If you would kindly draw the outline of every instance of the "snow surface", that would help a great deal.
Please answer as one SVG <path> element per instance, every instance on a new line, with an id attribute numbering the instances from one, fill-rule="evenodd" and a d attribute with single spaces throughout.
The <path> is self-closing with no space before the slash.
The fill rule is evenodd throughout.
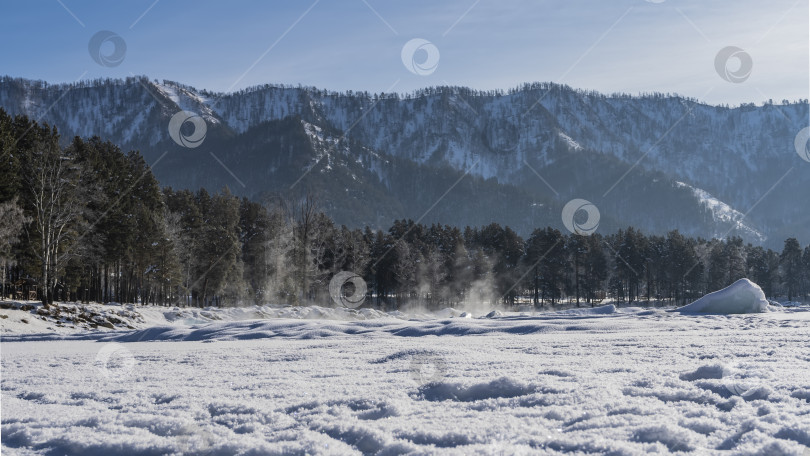
<path id="1" fill-rule="evenodd" d="M 769 303 L 760 287 L 748 279 L 743 278 L 720 290 L 708 294 L 688 305 L 678 308 L 678 311 L 686 313 L 736 314 L 769 312 Z"/>
<path id="2" fill-rule="evenodd" d="M 565 141 L 572 150 L 578 151 L 583 149 L 583 147 L 573 139 L 571 137 L 560 131 L 559 133 L 558 131 L 558 136 L 564 141 Z"/>
<path id="3" fill-rule="evenodd" d="M 219 120 L 210 107 L 211 100 L 188 87 L 184 87 L 176 83 L 164 80 L 163 83 L 152 82 L 153 86 L 182 110 L 193 112 L 203 116 L 206 121 L 211 123 L 218 124 Z"/>
<path id="4" fill-rule="evenodd" d="M 439 315 L 349 311 L 316 307 L 296 308 L 191 309 L 134 307 L 140 318 L 130 318 L 136 329 L 93 331 L 67 328 L 34 335 L 4 330 L 2 342 L 2 453 L 93 455 L 122 454 L 566 454 L 804 454 L 810 443 L 810 310 L 806 306 L 748 315 L 688 315 L 656 309 L 606 307 L 541 314 L 495 311 L 474 316 L 449 308 Z M 0 309 L 4 325 L 22 310 Z M 126 311 L 126 306 L 101 306 Z"/>
<path id="5" fill-rule="evenodd" d="M 678 181 L 675 183 L 677 187 L 690 189 L 695 197 L 699 200 L 702 205 L 710 211 L 714 220 L 726 224 L 731 224 L 753 238 L 761 242 L 766 240 L 767 236 L 763 233 L 744 221 L 746 215 L 735 209 L 728 204 L 718 199 L 705 190 Z M 727 225 L 720 226 L 714 237 L 721 237 L 725 235 L 719 229 L 725 230 Z"/>
<path id="6" fill-rule="evenodd" d="M 433 313 L 417 312 L 387 312 L 366 308 L 356 309 L 313 306 L 255 306 L 224 308 L 204 308 L 145 306 L 110 304 L 106 305 L 96 304 L 57 303 L 44 310 L 39 301 L 0 301 L 0 334 L 6 335 L 25 334 L 67 335 L 91 329 L 100 332 L 113 330 L 147 328 L 159 326 L 182 326 L 197 325 L 218 321 L 234 321 L 264 319 L 316 319 L 339 320 L 362 320 L 382 318 L 417 319 L 448 318 L 460 316 L 465 311 L 448 308 Z"/>

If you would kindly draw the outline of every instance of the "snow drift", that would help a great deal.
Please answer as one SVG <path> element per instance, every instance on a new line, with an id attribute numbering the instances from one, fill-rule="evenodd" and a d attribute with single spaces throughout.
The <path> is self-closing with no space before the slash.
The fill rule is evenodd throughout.
<path id="1" fill-rule="evenodd" d="M 760 313 L 768 311 L 768 302 L 763 291 L 759 286 L 748 279 L 743 278 L 720 290 L 708 294 L 688 305 L 675 309 L 680 312 L 689 313 L 726 314 Z"/>

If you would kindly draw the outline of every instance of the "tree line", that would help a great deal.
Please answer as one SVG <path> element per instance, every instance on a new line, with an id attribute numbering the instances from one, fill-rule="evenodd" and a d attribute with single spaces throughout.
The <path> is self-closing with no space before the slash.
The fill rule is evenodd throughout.
<path id="1" fill-rule="evenodd" d="M 553 228 L 536 228 L 526 240 L 508 227 L 494 223 L 481 227 L 428 226 L 409 220 L 397 220 L 387 231 L 337 226 L 319 207 L 316 195 L 306 194 L 293 200 L 273 196 L 259 202 L 233 196 L 226 188 L 216 193 L 162 188 L 138 151 L 124 153 L 115 145 L 97 138 L 75 138 L 66 146 L 61 146 L 57 129 L 21 116 L 11 117 L 0 108 L 0 260 L 3 297 L 16 296 L 25 288 L 35 288 L 37 298 L 48 305 L 56 300 L 178 305 L 329 304 L 328 281 L 340 271 L 353 271 L 367 281 L 367 304 L 389 309 L 413 305 L 435 308 L 473 303 L 554 305 L 563 299 L 590 306 L 608 297 L 621 301 L 665 301 L 682 304 L 746 276 L 761 286 L 767 295 L 799 299 L 810 293 L 810 245 L 803 248 L 795 238 L 786 239 L 782 253 L 749 244 L 734 236 L 724 240 L 689 238 L 674 230 L 664 235 L 646 235 L 631 227 L 611 234 L 570 235 Z"/>

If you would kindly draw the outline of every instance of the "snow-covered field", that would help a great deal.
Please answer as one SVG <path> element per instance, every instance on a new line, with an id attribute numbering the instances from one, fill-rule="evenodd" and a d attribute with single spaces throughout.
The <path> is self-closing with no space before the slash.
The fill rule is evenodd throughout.
<path id="1" fill-rule="evenodd" d="M 702 315 L 610 306 L 545 314 L 496 313 L 470 317 L 452 309 L 435 316 L 310 308 L 199 310 L 113 306 L 92 306 L 33 321 L 22 310 L 4 309 L 2 351 L 2 454 L 93 455 L 230 454 L 640 454 L 677 452 L 699 454 L 810 454 L 810 309 L 804 306 L 748 315 Z M 120 325 L 83 330 L 84 319 L 66 320 L 64 315 L 101 310 L 115 313 Z"/>

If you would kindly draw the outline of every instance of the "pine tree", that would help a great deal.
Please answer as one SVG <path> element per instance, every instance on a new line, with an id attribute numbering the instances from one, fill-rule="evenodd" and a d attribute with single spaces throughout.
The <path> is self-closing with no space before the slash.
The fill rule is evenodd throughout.
<path id="1" fill-rule="evenodd" d="M 595 299 L 602 299 L 596 295 L 603 289 L 603 282 L 607 279 L 608 271 L 607 260 L 602 246 L 603 240 L 602 235 L 595 233 L 587 237 L 587 253 L 585 257 L 585 279 L 584 283 L 586 296 L 589 303 L 593 307 Z"/>
<path id="2" fill-rule="evenodd" d="M 177 290 L 177 304 L 185 306 L 191 304 L 191 292 L 192 282 L 196 279 L 194 273 L 198 259 L 196 255 L 196 244 L 203 220 L 201 211 L 194 194 L 187 190 L 175 192 L 170 188 L 166 188 L 164 192 L 164 199 L 168 212 L 167 221 L 175 222 L 170 227 L 168 234 L 176 255 L 180 271 L 180 285 Z"/>
<path id="3" fill-rule="evenodd" d="M 792 301 L 795 296 L 797 296 L 801 288 L 803 271 L 802 260 L 802 251 L 796 238 L 788 238 L 785 242 L 783 250 L 780 256 L 780 260 L 782 275 L 782 280 L 786 288 L 788 300 Z"/>
<path id="4" fill-rule="evenodd" d="M 25 215 L 23 209 L 18 204 L 18 197 L 14 196 L 11 200 L 0 203 L 0 268 L 0 274 L 0 298 L 6 297 L 7 266 L 14 261 L 12 254 L 12 246 L 18 242 L 24 226 L 30 221 Z"/>
<path id="5" fill-rule="evenodd" d="M 684 303 L 689 299 L 695 297 L 696 293 L 700 286 L 700 281 L 703 274 L 704 268 L 695 251 L 695 241 L 688 239 L 676 230 L 667 233 L 665 262 L 668 268 L 667 280 L 669 289 L 668 295 L 677 302 Z"/>
<path id="6" fill-rule="evenodd" d="M 400 307 L 405 303 L 407 298 L 414 297 L 417 280 L 417 264 L 419 253 L 406 242 L 403 239 L 395 240 L 393 251 L 388 255 L 392 255 L 393 261 L 391 265 L 391 272 L 393 277 L 395 297 Z"/>
<path id="7" fill-rule="evenodd" d="M 196 242 L 194 248 L 196 260 L 191 291 L 197 306 L 205 306 L 218 303 L 219 294 L 223 289 L 229 276 L 233 280 L 232 269 L 237 267 L 237 258 L 239 251 L 238 235 L 239 209 L 238 199 L 232 197 L 229 191 L 225 188 L 225 192 L 211 196 L 204 190 L 199 191 L 196 198 L 199 206 L 202 222 L 195 237 Z"/>
<path id="8" fill-rule="evenodd" d="M 620 238 L 620 244 L 616 254 L 615 262 L 619 277 L 626 285 L 628 300 L 630 303 L 639 297 L 640 293 L 640 285 L 645 273 L 646 259 L 646 239 L 643 234 L 631 227 L 629 227 Z"/>
<path id="9" fill-rule="evenodd" d="M 736 236 L 727 239 L 725 249 L 728 260 L 728 275 L 726 280 L 726 284 L 729 285 L 746 276 L 746 264 L 745 251 L 742 238 Z"/>
<path id="10" fill-rule="evenodd" d="M 580 306 L 581 287 L 580 280 L 583 276 L 583 266 L 585 258 L 588 252 L 588 247 L 587 236 L 576 234 L 572 234 L 568 238 L 566 249 L 569 255 L 569 261 L 573 269 L 572 272 L 574 291 L 577 306 Z"/>
<path id="11" fill-rule="evenodd" d="M 659 300 L 663 299 L 662 292 L 665 288 L 667 267 L 664 262 L 666 255 L 666 241 L 664 237 L 652 235 L 648 238 L 646 255 L 647 259 L 646 272 L 647 270 L 647 296 L 648 300 L 652 298 Z"/>
<path id="12" fill-rule="evenodd" d="M 535 230 L 527 241 L 526 246 L 526 264 L 530 268 L 534 288 L 535 304 L 539 296 L 540 303 L 549 298 L 552 306 L 561 297 L 567 263 L 564 237 L 560 231 L 552 228 Z"/>
<path id="13" fill-rule="evenodd" d="M 729 266 L 727 252 L 725 247 L 722 241 L 713 240 L 710 245 L 708 261 L 708 291 L 711 292 L 724 288 L 728 285 L 728 276 Z"/>
<path id="14" fill-rule="evenodd" d="M 44 137 L 48 134 L 47 129 L 34 128 L 37 124 L 25 121 L 24 125 L 19 125 L 21 118 L 15 120 L 0 107 L 0 202 L 6 202 L 20 195 L 22 188 L 22 176 L 19 150 L 24 150 L 26 146 L 26 139 L 38 136 Z M 34 129 L 33 133 L 29 133 L 29 128 Z M 20 131 L 17 126 L 26 128 Z"/>
<path id="15" fill-rule="evenodd" d="M 773 271 L 770 270 L 767 252 L 762 246 L 750 246 L 747 250 L 746 264 L 747 270 L 747 276 L 756 283 L 760 285 L 767 294 L 771 293 L 769 285 L 771 282 Z"/>
<path id="16" fill-rule="evenodd" d="M 239 214 L 239 231 L 240 257 L 244 267 L 244 279 L 248 285 L 247 298 L 255 304 L 260 304 L 269 300 L 265 288 L 266 284 L 264 278 L 267 273 L 266 267 L 267 263 L 267 245 L 271 231 L 271 223 L 270 216 L 266 208 L 260 204 L 244 198 L 240 201 Z"/>

